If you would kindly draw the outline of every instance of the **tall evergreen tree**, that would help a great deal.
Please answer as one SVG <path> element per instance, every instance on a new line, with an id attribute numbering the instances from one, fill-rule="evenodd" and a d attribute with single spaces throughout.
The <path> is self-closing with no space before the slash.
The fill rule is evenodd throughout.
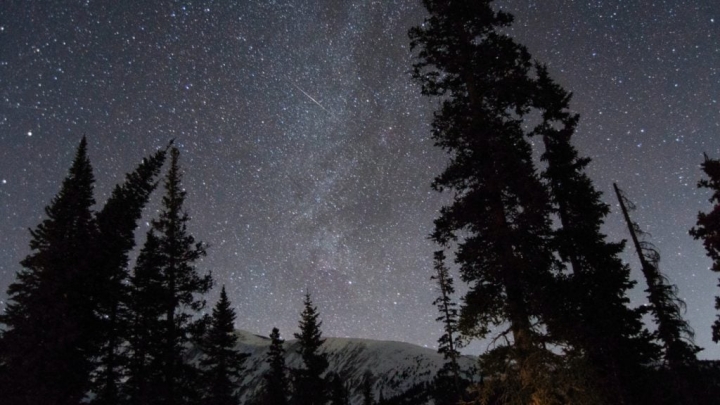
<path id="1" fill-rule="evenodd" d="M 162 358 L 164 369 L 161 385 L 164 402 L 170 405 L 176 405 L 192 401 L 196 392 L 197 370 L 185 360 L 187 344 L 203 333 L 197 329 L 203 323 L 192 320 L 205 306 L 205 301 L 201 296 L 210 290 L 213 281 L 211 275 L 200 276 L 195 266 L 196 262 L 206 255 L 206 248 L 204 244 L 196 241 L 186 228 L 190 218 L 183 208 L 186 193 L 180 184 L 182 176 L 179 165 L 179 150 L 173 146 L 171 150 L 171 161 L 165 184 L 166 193 L 162 201 L 163 208 L 158 219 L 153 221 L 152 226 L 158 233 L 161 253 L 164 260 L 161 270 L 166 283 L 164 329 L 165 334 Z"/>
<path id="2" fill-rule="evenodd" d="M 281 338 L 278 328 L 273 328 L 270 337 L 271 341 L 266 360 L 270 367 L 268 371 L 265 375 L 265 385 L 262 394 L 261 404 L 266 405 L 284 405 L 288 404 L 289 390 L 289 386 L 287 378 L 287 368 L 285 364 L 285 351 L 283 345 L 284 341 Z"/>
<path id="3" fill-rule="evenodd" d="M 635 206 L 614 183 L 614 188 L 641 264 L 641 269 L 648 286 L 647 290 L 650 309 L 657 325 L 657 335 L 663 347 L 663 356 L 666 363 L 671 369 L 682 370 L 698 361 L 695 354 L 702 350 L 693 343 L 694 332 L 682 315 L 686 304 L 677 297 L 677 287 L 669 282 L 666 276 L 660 271 L 659 266 L 660 257 L 659 253 L 651 243 L 641 240 L 643 233 L 639 225 L 630 219 L 629 213 Z"/>
<path id="4" fill-rule="evenodd" d="M 345 383 L 345 382 L 338 373 L 329 373 L 326 377 L 327 382 L 329 387 L 330 405 L 350 405 L 349 392 L 348 388 Z"/>
<path id="5" fill-rule="evenodd" d="M 584 171 L 591 159 L 580 156 L 571 141 L 579 119 L 578 115 L 570 112 L 569 104 L 571 95 L 551 80 L 545 67 L 537 65 L 537 89 L 535 93 L 535 105 L 542 113 L 542 122 L 533 133 L 541 136 L 545 148 L 542 158 L 548 165 L 543 174 L 551 191 L 551 199 L 560 224 L 554 235 L 553 247 L 571 271 L 567 278 L 559 280 L 560 293 L 555 308 L 561 309 L 550 323 L 551 330 L 575 349 L 574 354 L 586 356 L 585 361 L 595 369 L 603 391 L 607 393 L 606 402 L 627 402 L 634 376 L 640 373 L 642 365 L 657 359 L 657 350 L 651 342 L 649 333 L 642 327 L 641 314 L 629 308 L 627 292 L 634 284 L 630 279 L 630 269 L 619 257 L 625 244 L 608 242 L 601 229 L 610 207 L 600 200 L 601 194 Z"/>
<path id="6" fill-rule="evenodd" d="M 371 372 L 369 370 L 364 373 L 363 377 L 362 390 L 363 400 L 362 405 L 375 405 L 374 393 L 373 392 L 374 378 Z"/>
<path id="7" fill-rule="evenodd" d="M 458 315 L 455 302 L 451 299 L 455 291 L 452 278 L 445 264 L 445 253 L 440 249 L 434 253 L 434 264 L 435 274 L 430 278 L 436 281 L 440 295 L 433 303 L 441 314 L 436 320 L 442 323 L 444 332 L 438 341 L 438 353 L 443 354 L 446 364 L 439 371 L 435 383 L 436 387 L 443 386 L 444 396 L 454 398 L 449 401 L 457 402 L 460 397 L 460 381 L 459 369 L 457 360 L 460 355 L 458 348 L 460 341 L 457 321 Z"/>
<path id="8" fill-rule="evenodd" d="M 450 190 L 455 194 L 452 203 L 442 208 L 431 238 L 445 248 L 457 242 L 456 258 L 463 280 L 470 284 L 461 309 L 460 327 L 464 335 L 485 338 L 493 328 L 508 325 L 507 345 L 497 347 L 483 356 L 483 369 L 492 375 L 505 377 L 485 386 L 501 391 L 507 403 L 541 402 L 554 395 L 545 365 L 559 359 L 542 347 L 548 341 L 543 332 L 550 285 L 556 265 L 549 242 L 552 235 L 550 224 L 551 207 L 547 190 L 536 173 L 531 148 L 523 128 L 532 105 L 531 58 L 526 49 L 499 31 L 510 26 L 513 18 L 510 14 L 492 9 L 490 0 L 463 0 L 457 1 L 423 0 L 429 16 L 422 25 L 410 30 L 411 46 L 419 51 L 413 70 L 413 78 L 421 84 L 423 95 L 442 97 L 442 104 L 432 123 L 432 134 L 435 144 L 450 153 L 450 162 L 444 172 L 434 180 L 433 186 L 437 191 Z"/>
<path id="9" fill-rule="evenodd" d="M 149 284 L 159 290 L 154 298 L 148 296 L 146 291 L 136 291 L 135 296 L 142 295 L 151 300 L 148 306 L 154 310 L 161 308 L 160 329 L 152 331 L 159 334 L 159 343 L 147 354 L 152 373 L 160 379 L 153 383 L 154 394 L 149 397 L 153 403 L 175 405 L 199 401 L 199 373 L 196 367 L 186 361 L 187 343 L 196 342 L 203 333 L 204 319 L 194 319 L 205 306 L 205 301 L 202 297 L 212 286 L 212 275 L 200 276 L 195 266 L 196 262 L 206 255 L 205 245 L 196 241 L 186 228 L 190 218 L 183 208 L 186 192 L 182 189 L 178 149 L 173 147 L 171 151 L 171 162 L 164 184 L 165 192 L 159 217 L 152 221 L 152 228 L 143 250 L 147 259 L 144 265 L 149 268 L 141 269 L 155 282 Z"/>
<path id="10" fill-rule="evenodd" d="M 324 405 L 327 398 L 327 388 L 322 375 L 328 367 L 327 354 L 319 352 L 320 347 L 324 342 L 320 328 L 323 323 L 318 319 L 319 314 L 312 302 L 310 294 L 306 293 L 303 303 L 304 307 L 299 324 L 300 333 L 294 333 L 300 347 L 298 352 L 301 356 L 304 367 L 294 370 L 294 386 L 293 405 Z"/>
<path id="11" fill-rule="evenodd" d="M 235 348 L 238 339 L 234 332 L 234 321 L 236 317 L 235 312 L 230 305 L 224 286 L 221 291 L 220 299 L 213 309 L 211 324 L 207 335 L 202 345 L 204 356 L 200 364 L 204 368 L 203 379 L 205 391 L 203 403 L 209 405 L 236 405 L 240 402 L 236 392 L 242 376 L 243 364 L 248 354 L 237 352 Z"/>
<path id="12" fill-rule="evenodd" d="M 133 274 L 130 279 L 132 289 L 128 306 L 130 315 L 128 334 L 128 351 L 127 380 L 123 386 L 123 396 L 125 404 L 140 405 L 147 405 L 154 404 L 160 396 L 158 391 L 162 377 L 162 354 L 165 325 L 162 318 L 165 313 L 165 306 L 167 290 L 161 270 L 165 258 L 160 254 L 160 241 L 152 229 L 147 233 L 145 242 L 138 257 Z"/>
<path id="13" fill-rule="evenodd" d="M 123 343 L 127 338 L 126 333 L 129 329 L 127 308 L 129 299 L 128 270 L 129 253 L 135 246 L 135 231 L 142 212 L 157 184 L 156 179 L 165 160 L 166 150 L 162 149 L 146 159 L 132 172 L 127 175 L 123 184 L 116 186 L 102 210 L 97 213 L 96 217 L 99 233 L 92 251 L 96 252 L 94 291 L 87 292 L 94 295 L 97 305 L 97 314 L 100 320 L 99 336 L 101 351 L 97 362 L 93 385 L 94 396 L 92 404 L 114 405 L 119 403 L 119 386 L 124 374 L 124 370 L 127 365 L 121 349 Z"/>
<path id="14" fill-rule="evenodd" d="M 88 392 L 93 357 L 97 355 L 95 334 L 98 324 L 94 311 L 95 305 L 87 291 L 92 287 L 92 251 L 88 248 L 98 233 L 91 208 L 94 204 L 93 191 L 94 178 L 87 152 L 87 140 L 83 136 L 68 175 L 64 180 L 60 191 L 45 209 L 46 219 L 31 232 L 30 253 L 21 263 L 23 268 L 16 274 L 16 281 L 8 287 L 8 304 L 0 319 L 3 326 L 0 360 L 2 364 L 0 379 L 0 391 L 3 404 L 60 404 L 77 405 Z"/>
<path id="15" fill-rule="evenodd" d="M 710 212 L 698 214 L 697 226 L 691 229 L 690 234 L 696 239 L 702 239 L 705 248 L 709 256 L 713 262 L 711 270 L 715 272 L 720 272 L 720 160 L 716 159 L 711 159 L 706 155 L 701 168 L 709 178 L 700 180 L 698 187 L 710 189 L 713 193 L 709 201 L 715 204 Z M 712 338 L 715 343 L 720 342 L 720 314 L 712 325 Z M 720 311 L 720 296 L 716 296 L 715 303 L 715 309 Z"/>

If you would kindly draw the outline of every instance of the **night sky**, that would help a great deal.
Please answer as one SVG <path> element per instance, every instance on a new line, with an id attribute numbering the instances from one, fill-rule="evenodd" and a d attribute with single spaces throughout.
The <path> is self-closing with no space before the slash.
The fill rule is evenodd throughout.
<path id="1" fill-rule="evenodd" d="M 438 209 L 449 198 L 430 190 L 430 183 L 448 160 L 429 140 L 429 124 L 438 101 L 424 99 L 408 74 L 413 59 L 406 32 L 425 18 L 419 0 L 361 0 L 131 1 L 38 1 L 8 0 L 0 8 L 0 301 L 28 251 L 29 231 L 43 219 L 43 208 L 58 191 L 82 135 L 87 134 L 96 178 L 96 198 L 101 205 L 111 190 L 141 159 L 174 138 L 181 149 L 192 235 L 210 245 L 208 257 L 198 266 L 201 271 L 212 271 L 218 285 L 225 284 L 238 314 L 236 327 L 265 335 L 276 325 L 287 338 L 296 330 L 303 292 L 310 290 L 322 316 L 324 335 L 396 340 L 434 347 L 441 332 L 432 302 L 437 294 L 431 281 L 433 244 L 426 240 Z M 511 34 L 549 67 L 554 78 L 574 94 L 573 108 L 582 115 L 575 142 L 582 153 L 593 158 L 589 173 L 614 209 L 605 227 L 612 241 L 628 237 L 610 187 L 615 180 L 639 206 L 633 217 L 649 232 L 662 255 L 661 266 L 687 302 L 687 314 L 705 358 L 720 358 L 720 348 L 710 340 L 714 295 L 720 293 L 701 244 L 687 235 L 699 210 L 709 211 L 708 192 L 696 188 L 703 152 L 720 158 L 720 2 L 713 0 L 626 1 L 508 0 L 497 5 L 517 15 Z M 641 276 L 636 257 L 626 254 L 636 280 Z M 644 303 L 643 287 L 632 293 L 634 306 Z M 208 298 L 213 304 L 220 292 L 216 287 Z M 157 206 L 158 192 L 146 220 Z"/>

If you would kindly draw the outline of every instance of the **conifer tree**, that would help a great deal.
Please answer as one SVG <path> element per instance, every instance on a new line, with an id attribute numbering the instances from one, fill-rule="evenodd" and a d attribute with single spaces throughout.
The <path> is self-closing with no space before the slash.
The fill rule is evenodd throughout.
<path id="1" fill-rule="evenodd" d="M 436 281 L 440 295 L 433 303 L 441 314 L 436 320 L 442 322 L 444 332 L 438 341 L 438 353 L 443 354 L 446 363 L 438 373 L 435 383 L 436 387 L 443 386 L 443 394 L 454 398 L 456 403 L 460 396 L 459 368 L 457 360 L 460 354 L 458 350 L 460 336 L 458 332 L 456 303 L 452 301 L 452 296 L 455 292 L 452 277 L 445 265 L 445 256 L 443 251 L 439 250 L 434 253 L 434 264 L 435 274 L 430 278 Z M 447 385 L 447 379 L 451 379 L 451 383 Z"/>
<path id="2" fill-rule="evenodd" d="M 151 228 L 147 233 L 145 242 L 136 262 L 133 274 L 130 279 L 132 291 L 130 296 L 129 307 L 130 317 L 128 335 L 128 351 L 127 380 L 123 386 L 123 397 L 126 404 L 141 405 L 152 405 L 161 396 L 158 392 L 162 377 L 162 361 L 161 352 L 163 348 L 163 344 L 165 325 L 162 318 L 165 313 L 165 305 L 167 291 L 161 269 L 164 259 L 160 252 L 160 241 Z"/>
<path id="3" fill-rule="evenodd" d="M 204 356 L 200 363 L 204 370 L 204 376 L 203 380 L 205 392 L 202 404 L 213 405 L 237 405 L 240 400 L 235 392 L 242 377 L 243 364 L 248 355 L 244 353 L 237 352 L 235 348 L 238 339 L 234 332 L 234 321 L 236 317 L 226 293 L 224 285 L 221 291 L 220 299 L 213 309 L 211 324 L 207 335 L 202 345 Z"/>
<path id="4" fill-rule="evenodd" d="M 419 50 L 418 59 L 413 68 L 413 78 L 421 84 L 423 95 L 442 97 L 442 103 L 432 122 L 432 134 L 435 144 L 450 153 L 450 161 L 444 172 L 435 179 L 433 186 L 438 191 L 450 190 L 455 194 L 452 203 L 442 208 L 431 238 L 445 248 L 456 242 L 455 261 L 460 264 L 461 277 L 470 285 L 461 310 L 460 327 L 464 335 L 471 337 L 486 337 L 492 329 L 507 324 L 506 343 L 483 355 L 483 369 L 491 375 L 508 377 L 492 379 L 498 384 L 485 384 L 488 389 L 501 391 L 506 403 L 523 403 L 540 402 L 554 395 L 548 375 L 548 364 L 559 359 L 542 346 L 549 341 L 543 333 L 550 285 L 556 265 L 549 242 L 551 238 L 549 195 L 536 172 L 523 124 L 532 104 L 531 58 L 526 49 L 499 31 L 508 27 L 513 20 L 510 14 L 492 9 L 490 0 L 469 0 L 453 1 L 423 0 L 429 15 L 422 26 L 410 29 L 411 47 Z"/>
<path id="5" fill-rule="evenodd" d="M 304 367 L 294 370 L 294 392 L 292 404 L 297 405 L 324 405 L 327 398 L 327 388 L 322 375 L 328 367 L 327 354 L 319 352 L 320 347 L 324 342 L 320 328 L 323 323 L 318 319 L 319 314 L 312 302 L 310 294 L 306 293 L 303 303 L 304 307 L 299 324 L 300 333 L 294 333 L 300 347 L 298 352 L 301 356 Z"/>
<path id="6" fill-rule="evenodd" d="M 88 248 L 98 233 L 91 209 L 95 202 L 93 195 L 94 176 L 87 154 L 87 140 L 83 136 L 68 175 L 64 180 L 60 191 L 45 209 L 46 219 L 31 232 L 30 253 L 21 263 L 22 268 L 8 289 L 8 304 L 0 319 L 3 326 L 0 360 L 2 367 L 0 378 L 0 390 L 3 404 L 46 404 L 49 400 L 58 405 L 76 405 L 84 398 L 88 390 L 93 357 L 97 354 L 95 336 L 98 324 L 94 311 L 95 304 L 87 293 L 92 284 L 92 251 Z"/>
<path id="7" fill-rule="evenodd" d="M 128 255 L 135 246 L 135 231 L 143 209 L 157 185 L 156 179 L 165 160 L 166 150 L 159 150 L 140 164 L 133 172 L 128 174 L 123 184 L 116 186 L 102 210 L 97 213 L 96 217 L 99 233 L 93 249 L 96 255 L 94 292 L 87 292 L 94 294 L 97 305 L 96 311 L 100 321 L 99 336 L 101 351 L 96 363 L 93 390 L 95 394 L 92 404 L 114 405 L 120 402 L 119 387 L 127 362 L 121 351 L 122 344 L 129 337 L 125 334 L 129 329 L 127 308 L 129 299 L 128 270 Z"/>
<path id="8" fill-rule="evenodd" d="M 709 256 L 713 262 L 711 270 L 715 272 L 720 272 L 720 160 L 716 159 L 711 159 L 705 154 L 705 159 L 701 167 L 708 177 L 699 181 L 698 187 L 710 189 L 713 193 L 709 201 L 715 204 L 710 212 L 698 214 L 697 226 L 691 229 L 690 234 L 696 239 L 702 239 L 705 248 Z M 712 325 L 712 338 L 715 343 L 720 342 L 720 314 Z M 720 296 L 716 296 L 715 303 L 715 309 L 720 311 Z"/>
<path id="9" fill-rule="evenodd" d="M 281 338 L 278 328 L 273 328 L 270 337 L 271 341 L 266 360 L 270 368 L 265 375 L 265 386 L 262 395 L 261 403 L 265 405 L 284 405 L 288 404 L 289 390 L 289 386 L 287 378 L 287 369 L 285 363 L 285 351 L 283 345 L 284 341 Z"/>
<path id="10" fill-rule="evenodd" d="M 159 329 L 150 332 L 160 335 L 150 341 L 158 343 L 149 348 L 150 352 L 142 357 L 149 358 L 150 374 L 160 379 L 152 384 L 154 393 L 149 396 L 150 401 L 162 404 L 177 405 L 199 401 L 199 370 L 185 360 L 188 343 L 197 341 L 203 333 L 204 319 L 193 319 L 205 306 L 205 301 L 202 297 L 212 286 L 212 275 L 200 276 L 195 266 L 196 262 L 206 254 L 205 245 L 196 241 L 186 228 L 190 218 L 183 208 L 186 192 L 182 189 L 178 149 L 172 147 L 170 166 L 164 184 L 165 192 L 159 217 L 153 221 L 143 252 L 147 259 L 142 270 L 152 282 L 149 286 L 158 290 L 154 298 L 141 288 L 135 292 L 136 300 L 140 300 L 139 294 L 149 299 L 149 308 L 161 310 Z"/>
<path id="11" fill-rule="evenodd" d="M 330 394 L 330 405 L 350 405 L 349 391 L 345 383 L 338 373 L 328 373 L 326 379 L 328 382 Z"/>
<path id="12" fill-rule="evenodd" d="M 556 308 L 560 309 L 550 324 L 552 331 L 570 344 L 573 350 L 569 354 L 585 356 L 585 361 L 595 369 L 602 390 L 608 394 L 603 399 L 607 402 L 626 402 L 634 376 L 640 373 L 642 365 L 657 359 L 657 350 L 650 340 L 650 335 L 642 326 L 640 313 L 629 308 L 627 292 L 634 284 L 630 279 L 630 269 L 619 257 L 625 243 L 610 243 L 600 230 L 609 211 L 609 206 L 600 200 L 601 194 L 584 171 L 591 159 L 580 156 L 571 141 L 579 119 L 579 115 L 570 112 L 569 104 L 571 95 L 551 80 L 545 66 L 537 65 L 537 88 L 534 95 L 535 105 L 542 113 L 542 122 L 533 133 L 541 136 L 545 148 L 542 158 L 548 165 L 543 174 L 551 191 L 551 199 L 560 224 L 553 238 L 553 247 L 571 271 L 567 278 L 559 280 Z"/>
<path id="13" fill-rule="evenodd" d="M 375 401 L 373 391 L 374 378 L 371 372 L 369 370 L 364 373 L 363 378 L 362 389 L 363 401 L 363 405 L 374 405 Z"/>
<path id="14" fill-rule="evenodd" d="M 161 253 L 164 259 L 162 271 L 167 290 L 165 306 L 165 335 L 162 355 L 164 370 L 161 387 L 165 401 L 169 404 L 174 405 L 192 401 L 195 389 L 197 370 L 190 364 L 185 361 L 186 344 L 203 333 L 197 329 L 203 323 L 192 320 L 205 306 L 203 295 L 209 291 L 212 286 L 212 278 L 210 274 L 201 277 L 195 267 L 196 262 L 206 255 L 206 248 L 203 243 L 195 241 L 194 237 L 188 233 L 187 224 L 190 218 L 183 208 L 186 193 L 181 185 L 181 173 L 179 165 L 179 149 L 172 147 L 171 152 L 171 161 L 165 184 L 166 195 L 162 199 L 163 206 L 158 219 L 153 221 L 152 226 L 158 233 Z"/>
<path id="15" fill-rule="evenodd" d="M 669 282 L 666 276 L 660 272 L 659 265 L 660 257 L 659 253 L 651 243 L 640 239 L 644 233 L 638 225 L 630 219 L 629 213 L 635 206 L 614 183 L 614 188 L 641 264 L 641 269 L 648 286 L 647 290 L 650 309 L 657 325 L 657 336 L 663 346 L 663 356 L 666 363 L 671 369 L 682 370 L 695 364 L 697 360 L 696 355 L 701 349 L 694 344 L 693 340 L 694 334 L 692 329 L 684 318 L 682 313 L 685 307 L 685 303 L 677 297 L 677 287 Z"/>

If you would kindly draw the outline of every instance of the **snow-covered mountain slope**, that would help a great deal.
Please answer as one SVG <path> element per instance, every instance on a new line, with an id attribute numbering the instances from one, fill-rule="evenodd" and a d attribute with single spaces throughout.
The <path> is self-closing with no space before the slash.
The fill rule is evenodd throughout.
<path id="1" fill-rule="evenodd" d="M 320 351 L 327 353 L 329 364 L 328 372 L 337 372 L 351 388 L 352 404 L 361 403 L 361 387 L 364 376 L 367 371 L 373 374 L 375 398 L 379 398 L 380 392 L 386 398 L 401 394 L 410 388 L 422 383 L 430 383 L 444 363 L 443 357 L 434 350 L 402 342 L 347 338 L 327 338 Z M 244 331 L 237 331 L 238 341 L 237 351 L 250 354 L 245 363 L 245 377 L 242 382 L 242 402 L 246 403 L 256 395 L 262 387 L 264 374 L 268 369 L 265 359 L 270 343 L 270 339 Z M 289 340 L 284 343 L 286 354 L 286 365 L 291 368 L 299 368 L 302 363 L 298 352 L 299 346 L 297 340 Z M 463 356 L 460 360 L 461 369 L 469 370 L 475 367 L 476 359 L 468 356 Z"/>

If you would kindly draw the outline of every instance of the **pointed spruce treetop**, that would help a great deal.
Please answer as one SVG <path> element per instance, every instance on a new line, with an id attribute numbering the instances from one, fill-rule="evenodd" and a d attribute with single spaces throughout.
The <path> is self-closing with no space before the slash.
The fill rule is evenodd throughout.
<path id="1" fill-rule="evenodd" d="M 87 153 L 87 139 L 83 136 L 68 174 L 62 183 L 61 190 L 44 209 L 47 216 L 34 230 L 30 230 L 32 238 L 30 244 L 31 253 L 20 264 L 25 268 L 18 272 L 18 281 L 10 285 L 8 292 L 9 299 L 6 312 L 0 320 L 8 326 L 13 328 L 14 306 L 27 304 L 21 301 L 29 299 L 33 291 L 41 282 L 60 281 L 56 278 L 68 277 L 68 274 L 57 274 L 61 271 L 79 271 L 74 266 L 87 260 L 88 253 L 86 247 L 96 234 L 96 229 L 91 209 L 95 202 L 93 192 L 95 179 Z"/>
<path id="2" fill-rule="evenodd" d="M 175 294 L 177 309 L 181 306 L 185 306 L 193 311 L 199 311 L 205 307 L 205 301 L 202 295 L 208 292 L 212 286 L 212 276 L 208 274 L 204 276 L 200 276 L 195 266 L 196 262 L 206 256 L 206 244 L 197 241 L 189 232 L 187 226 L 190 219 L 183 207 L 186 196 L 186 192 L 181 184 L 182 174 L 179 164 L 179 150 L 173 146 L 170 151 L 171 159 L 170 166 L 164 182 L 165 193 L 162 199 L 162 208 L 158 218 L 152 221 L 152 227 L 160 241 L 160 250 L 165 257 L 166 261 L 163 271 L 174 289 L 170 294 Z"/>
<path id="3" fill-rule="evenodd" d="M 93 254 L 92 243 L 98 234 L 91 207 L 96 203 L 93 196 L 94 176 L 87 153 L 87 140 L 83 136 L 69 172 L 59 192 L 45 209 L 47 218 L 31 232 L 30 253 L 22 262 L 15 281 L 8 287 L 8 303 L 5 313 L 0 316 L 0 322 L 4 324 L 0 349 L 0 361 L 2 368 L 0 379 L 0 389 L 4 394 L 3 399 L 9 403 L 20 400 L 39 404 L 50 397 L 59 404 L 78 403 L 86 394 L 92 368 L 92 357 L 97 354 L 95 303 L 87 292 L 93 285 Z"/>
<path id="4" fill-rule="evenodd" d="M 205 390 L 203 397 L 203 403 L 210 405 L 236 405 L 240 402 L 236 393 L 243 369 L 243 364 L 248 355 L 244 353 L 237 352 L 236 347 L 238 339 L 235 333 L 234 323 L 236 316 L 235 312 L 231 305 L 223 285 L 221 292 L 220 299 L 214 308 L 208 333 L 203 343 L 204 355 L 200 363 L 204 370 Z"/>
<path id="5" fill-rule="evenodd" d="M 101 211 L 96 215 L 102 241 L 101 245 L 103 260 L 110 267 L 114 269 L 126 269 L 129 253 L 135 245 L 134 234 L 139 220 L 152 192 L 156 189 L 158 184 L 156 180 L 165 161 L 167 150 L 162 149 L 142 161 L 133 172 L 127 174 L 123 183 L 117 185 Z"/>
<path id="6" fill-rule="evenodd" d="M 317 353 L 320 347 L 325 341 L 322 337 L 322 333 L 320 329 L 323 323 L 319 319 L 319 314 L 317 311 L 317 307 L 313 305 L 310 293 L 306 293 L 303 302 L 304 308 L 301 314 L 301 318 L 299 322 L 300 333 L 295 333 L 294 337 L 299 340 L 300 346 L 299 353 L 309 369 L 322 369 L 321 373 L 327 366 L 327 362 L 324 355 Z"/>
<path id="7" fill-rule="evenodd" d="M 88 251 L 85 247 L 96 233 L 96 228 L 92 218 L 91 207 L 96 203 L 93 196 L 94 176 L 87 152 L 87 139 L 83 136 L 68 174 L 62 183 L 61 190 L 44 209 L 47 216 L 34 230 L 30 230 L 32 238 L 30 242 L 31 253 L 20 263 L 24 268 L 17 273 L 17 280 L 8 287 L 8 303 L 6 311 L 0 318 L 0 322 L 4 323 L 10 328 L 14 328 L 22 319 L 34 291 L 42 283 L 46 283 L 67 275 L 55 274 L 59 271 L 74 271 L 70 269 L 59 269 L 66 264 L 70 266 L 86 259 Z"/>
<path id="8" fill-rule="evenodd" d="M 41 250 L 47 246 L 46 242 L 51 240 L 84 241 L 96 232 L 91 207 L 96 203 L 93 195 L 95 179 L 87 153 L 87 140 L 84 135 L 76 152 L 74 160 L 68 175 L 63 181 L 61 190 L 52 200 L 49 206 L 44 209 L 48 218 L 39 225 L 36 230 L 31 231 L 33 238 L 29 247 L 34 250 Z M 68 247 L 78 248 L 77 244 Z"/>
<path id="9" fill-rule="evenodd" d="M 285 363 L 285 351 L 283 345 L 284 341 L 281 337 L 278 328 L 273 328 L 270 335 L 271 343 L 265 360 L 269 366 L 269 370 L 264 376 L 265 380 L 265 384 L 261 400 L 261 404 L 266 405 L 287 405 L 289 394 L 289 382 L 287 376 L 287 369 Z"/>
<path id="10" fill-rule="evenodd" d="M 206 354 L 220 361 L 232 360 L 227 365 L 233 367 L 240 367 L 241 364 L 234 361 L 233 357 L 236 353 L 234 349 L 238 340 L 235 330 L 234 324 L 236 317 L 235 310 L 233 309 L 226 293 L 224 284 L 221 290 L 220 299 L 213 309 L 210 326 L 205 343 L 207 344 Z M 236 356 L 238 359 L 244 356 Z"/>
<path id="11" fill-rule="evenodd" d="M 309 292 L 304 297 L 304 307 L 299 324 L 300 333 L 294 334 L 300 346 L 298 352 L 303 360 L 304 368 L 295 370 L 293 404 L 300 405 L 322 405 L 326 403 L 327 395 L 327 385 L 322 375 L 328 367 L 327 353 L 319 353 L 320 346 L 324 343 L 320 329 L 322 322 L 318 320 L 319 315 L 316 308 L 313 304 Z"/>
<path id="12" fill-rule="evenodd" d="M 234 309 L 232 307 L 227 295 L 225 285 L 223 285 L 221 289 L 220 299 L 212 310 L 212 330 L 219 332 L 218 337 L 223 337 L 224 345 L 225 347 L 229 343 L 233 344 L 237 341 L 237 337 L 234 333 L 234 323 L 236 316 Z"/>

